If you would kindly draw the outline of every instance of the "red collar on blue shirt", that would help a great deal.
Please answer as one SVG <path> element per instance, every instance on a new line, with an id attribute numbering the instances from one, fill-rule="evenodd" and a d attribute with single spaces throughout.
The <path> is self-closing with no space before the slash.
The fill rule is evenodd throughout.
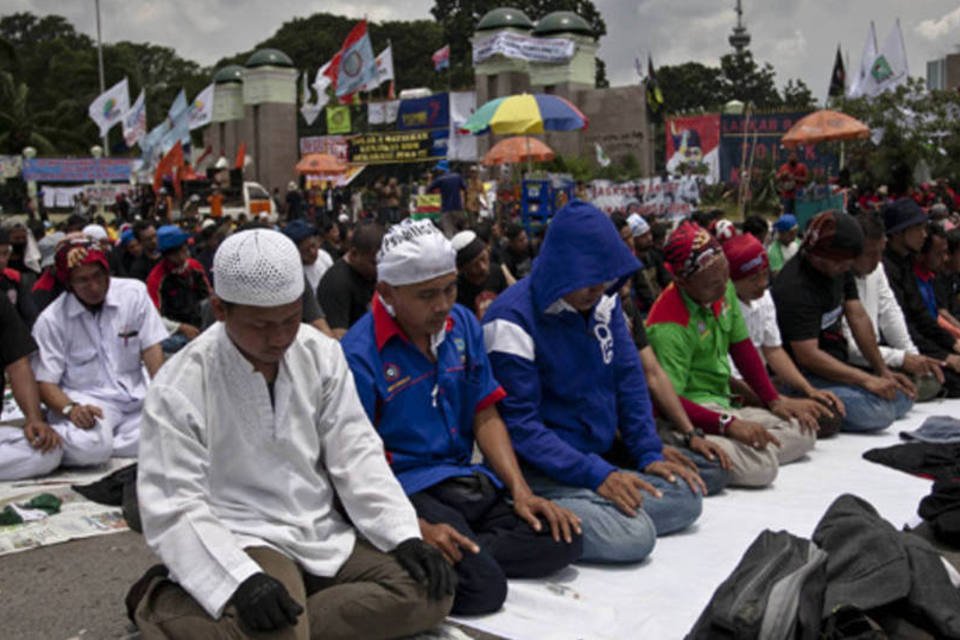
<path id="1" fill-rule="evenodd" d="M 377 350 L 381 352 L 387 342 L 394 337 L 399 337 L 403 342 L 410 343 L 409 339 L 405 334 L 403 329 L 392 315 L 387 311 L 386 307 L 382 301 L 379 294 L 375 294 L 373 299 L 371 312 L 373 317 L 374 333 Z M 445 330 L 449 333 L 454 328 L 454 320 L 452 316 L 447 317 Z"/>

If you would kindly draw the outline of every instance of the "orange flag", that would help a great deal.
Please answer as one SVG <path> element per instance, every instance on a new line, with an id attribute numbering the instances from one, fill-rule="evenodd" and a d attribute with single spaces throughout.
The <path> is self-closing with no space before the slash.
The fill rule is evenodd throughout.
<path id="1" fill-rule="evenodd" d="M 180 176 L 184 163 L 183 147 L 179 139 L 174 146 L 166 153 L 158 164 L 154 177 L 153 184 L 154 191 L 158 192 L 162 185 L 163 177 L 168 175 L 172 175 L 174 180 L 174 186 L 179 198 L 180 190 Z"/>
<path id="2" fill-rule="evenodd" d="M 245 142 L 241 142 L 238 149 L 235 160 L 235 169 L 243 169 L 246 152 L 246 147 Z"/>

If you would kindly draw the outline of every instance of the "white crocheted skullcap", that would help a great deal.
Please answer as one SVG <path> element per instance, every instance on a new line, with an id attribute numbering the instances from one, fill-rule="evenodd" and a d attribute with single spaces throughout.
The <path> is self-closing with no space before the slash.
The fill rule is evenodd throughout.
<path id="1" fill-rule="evenodd" d="M 633 213 L 628 216 L 627 223 L 631 231 L 631 235 L 634 237 L 642 236 L 650 231 L 649 223 L 638 213 Z"/>
<path id="2" fill-rule="evenodd" d="M 450 241 L 428 220 L 415 221 L 408 218 L 398 225 L 393 226 L 384 237 L 377 258 L 378 280 L 394 286 L 400 286 L 424 282 L 456 271 L 456 252 Z"/>
<path id="3" fill-rule="evenodd" d="M 97 224 L 89 224 L 82 229 L 82 233 L 94 241 L 101 241 L 110 239 L 107 232 L 103 227 Z"/>
<path id="4" fill-rule="evenodd" d="M 226 302 L 261 307 L 273 307 L 292 303 L 302 296 L 304 291 L 304 279 L 299 251 L 292 241 L 282 233 L 266 229 L 254 229 L 235 233 L 222 242 L 216 252 L 213 265 L 215 294 Z"/>

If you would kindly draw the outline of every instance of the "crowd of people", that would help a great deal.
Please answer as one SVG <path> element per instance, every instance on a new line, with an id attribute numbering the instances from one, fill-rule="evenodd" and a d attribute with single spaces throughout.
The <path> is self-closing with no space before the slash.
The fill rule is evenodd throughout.
<path id="1" fill-rule="evenodd" d="M 704 210 L 672 226 L 634 214 L 608 216 L 587 202 L 574 199 L 533 235 L 514 220 L 463 215 L 468 182 L 447 172 L 435 181 L 445 200 L 440 220 L 408 218 L 388 192 L 384 214 L 362 221 L 293 213 L 285 221 L 144 217 L 131 223 L 92 221 L 76 214 L 55 230 L 6 223 L 0 233 L 0 358 L 23 416 L 22 426 L 0 426 L 0 480 L 46 475 L 62 466 L 91 466 L 115 457 L 138 459 L 138 509 L 145 539 L 161 561 L 130 589 L 127 607 L 146 637 L 235 637 L 256 632 L 283 632 L 285 637 L 385 637 L 416 633 L 447 616 L 491 613 L 503 606 L 509 578 L 543 578 L 574 562 L 635 563 L 653 554 L 658 537 L 685 530 L 699 518 L 705 500 L 729 487 L 769 487 L 781 466 L 815 454 L 817 438 L 885 430 L 918 402 L 960 395 L 960 237 L 955 205 L 911 196 L 864 202 L 854 214 L 826 210 L 801 226 L 790 212 L 772 222 L 755 215 L 737 224 Z"/>

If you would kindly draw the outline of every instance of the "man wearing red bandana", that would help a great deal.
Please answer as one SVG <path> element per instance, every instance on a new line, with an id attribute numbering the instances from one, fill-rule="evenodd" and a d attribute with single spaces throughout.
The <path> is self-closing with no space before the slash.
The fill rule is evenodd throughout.
<path id="1" fill-rule="evenodd" d="M 147 384 L 144 367 L 152 378 L 163 362 L 160 342 L 168 335 L 143 283 L 135 280 L 110 277 L 107 257 L 85 238 L 74 238 L 63 243 L 57 250 L 54 268 L 55 277 L 65 291 L 40 314 L 32 333 L 39 347 L 32 360 L 42 399 L 49 411 L 48 420 L 63 440 L 62 463 L 68 467 L 102 464 L 112 456 L 135 457 L 138 449 L 140 414 Z"/>
<path id="2" fill-rule="evenodd" d="M 669 237 L 664 249 L 667 266 L 676 279 L 656 300 L 647 319 L 647 333 L 658 359 L 670 378 L 691 421 L 701 435 L 723 447 L 731 461 L 730 484 L 736 486 L 766 486 L 774 480 L 780 466 L 803 457 L 814 446 L 816 418 L 806 402 L 780 395 L 774 387 L 750 338 L 729 274 L 729 264 L 718 242 L 703 228 L 692 222 L 683 222 Z M 765 408 L 742 407 L 731 392 L 728 354 Z"/>

